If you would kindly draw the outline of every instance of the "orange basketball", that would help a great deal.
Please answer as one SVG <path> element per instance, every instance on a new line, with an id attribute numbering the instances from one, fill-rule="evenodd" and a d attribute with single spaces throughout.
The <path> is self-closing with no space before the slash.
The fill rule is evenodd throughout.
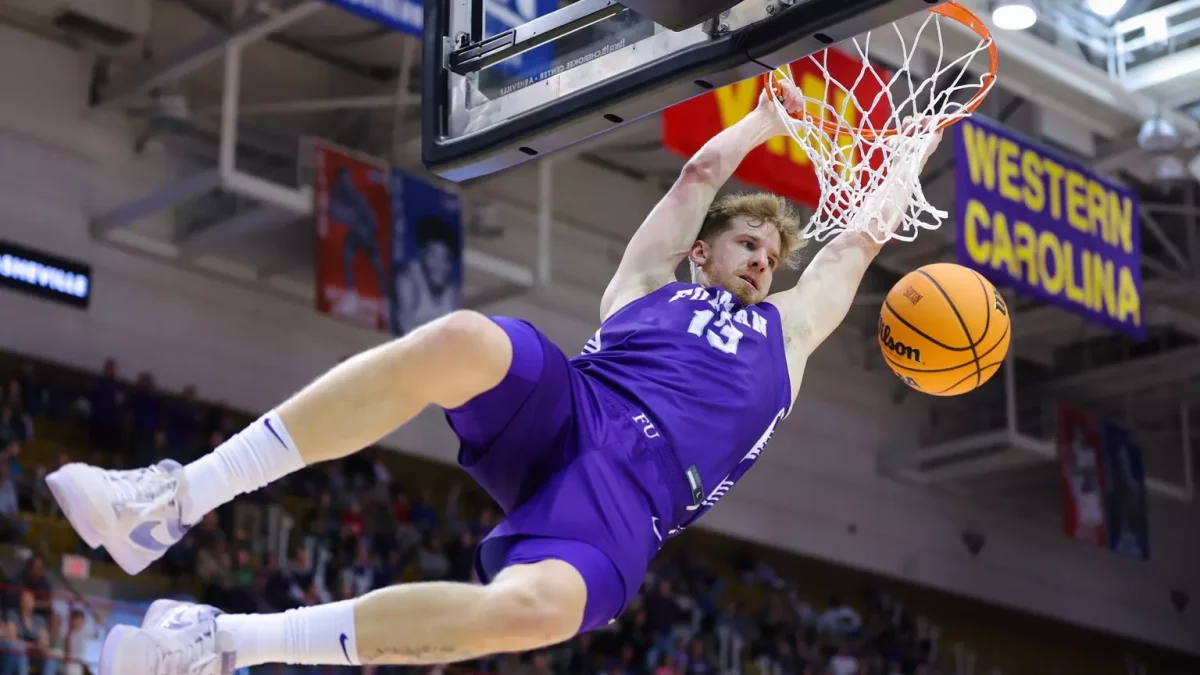
<path id="1" fill-rule="evenodd" d="M 924 266 L 906 275 L 889 292 L 881 312 L 879 327 L 880 346 L 888 366 L 907 384 L 917 390 L 931 395 L 950 396 L 966 393 L 982 385 L 998 371 L 1009 349 L 1011 324 L 1005 301 L 992 284 L 973 270 L 952 263 L 937 263 Z"/>

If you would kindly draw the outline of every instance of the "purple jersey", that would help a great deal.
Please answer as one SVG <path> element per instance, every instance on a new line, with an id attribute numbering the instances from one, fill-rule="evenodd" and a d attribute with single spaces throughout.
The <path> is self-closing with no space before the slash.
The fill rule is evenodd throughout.
<path id="1" fill-rule="evenodd" d="M 572 365 L 640 408 L 667 441 L 687 479 L 692 503 L 676 506 L 675 515 L 665 529 L 667 535 L 676 535 L 714 505 L 758 458 L 777 425 L 790 409 L 791 393 L 779 310 L 768 303 L 743 305 L 725 289 L 674 282 L 628 304 L 607 319 Z"/>

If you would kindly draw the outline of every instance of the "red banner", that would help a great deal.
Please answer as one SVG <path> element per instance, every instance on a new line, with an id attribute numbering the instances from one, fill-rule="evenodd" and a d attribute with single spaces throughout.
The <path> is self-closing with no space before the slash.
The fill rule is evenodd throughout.
<path id="1" fill-rule="evenodd" d="M 1064 517 L 1063 521 L 1064 533 L 1069 537 L 1101 547 L 1108 547 L 1108 541 L 1104 503 L 1103 456 L 1102 439 L 1094 416 L 1087 412 L 1059 404 L 1057 412 L 1057 448 L 1061 471 L 1061 488 Z"/>
<path id="2" fill-rule="evenodd" d="M 388 330 L 389 286 L 392 252 L 391 202 L 388 167 L 383 160 L 358 155 L 328 144 L 318 144 L 314 160 L 314 211 L 317 233 L 315 272 L 317 310 L 377 330 Z"/>
<path id="3" fill-rule="evenodd" d="M 763 85 L 763 77 L 756 77 L 733 84 L 673 106 L 663 112 L 663 143 L 665 147 L 685 157 L 690 157 L 715 135 L 740 120 L 757 106 Z M 807 98 L 826 101 L 836 111 L 845 110 L 847 124 L 852 128 L 858 126 L 860 110 L 852 103 L 846 105 L 847 91 L 832 83 L 859 84 L 851 91 L 861 107 L 871 108 L 890 74 L 876 67 L 878 78 L 869 75 L 859 76 L 863 68 L 863 61 L 831 47 L 824 52 L 791 64 L 793 80 Z M 811 160 L 797 142 L 781 135 L 748 154 L 734 175 L 741 180 L 813 208 L 818 204 L 821 192 Z M 871 111 L 869 128 L 882 129 L 891 115 L 890 102 L 883 96 Z M 818 65 L 823 63 L 829 72 L 828 81 Z M 837 138 L 837 144 L 850 143 L 850 138 Z"/>

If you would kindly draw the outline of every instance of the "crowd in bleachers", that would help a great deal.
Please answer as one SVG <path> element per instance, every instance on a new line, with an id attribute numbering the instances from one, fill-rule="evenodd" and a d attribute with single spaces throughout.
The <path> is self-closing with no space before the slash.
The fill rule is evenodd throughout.
<path id="1" fill-rule="evenodd" d="M 620 618 L 606 628 L 536 653 L 493 658 L 420 672 L 491 672 L 516 675 L 719 675 L 929 675 L 961 671 L 962 661 L 939 648 L 939 628 L 915 616 L 896 598 L 861 584 L 832 589 L 766 563 L 767 557 L 742 544 L 717 557 L 705 550 L 703 535 L 692 532 L 672 541 L 652 567 L 638 597 Z M 157 581 L 177 597 L 191 597 L 232 612 L 271 612 L 354 597 L 391 584 L 424 580 L 474 581 L 473 548 L 503 516 L 461 475 L 442 471 L 436 479 L 412 468 L 416 460 L 376 448 L 342 460 L 308 468 L 211 513 L 159 562 L 133 582 Z M 68 534 L 54 552 L 91 556 L 96 573 L 115 569 L 100 551 L 89 551 L 62 520 L 43 480 L 49 468 L 80 459 L 113 468 L 133 468 L 168 459 L 186 464 L 243 427 L 252 417 L 200 401 L 191 387 L 176 395 L 159 393 L 149 373 L 126 385 L 111 360 L 97 377 L 12 359 L 0 369 L 0 540 L 35 550 L 42 533 L 28 524 L 54 522 Z M 47 604 L 46 564 L 34 554 L 4 596 L 0 629 L 0 675 L 49 674 L 85 675 L 83 608 L 69 603 Z M 308 675 L 345 669 L 282 668 L 273 665 L 262 672 Z M 364 668 L 382 674 L 419 671 L 399 668 Z M 56 442 L 40 444 L 42 434 L 54 435 Z"/>
<path id="2" fill-rule="evenodd" d="M 502 516 L 476 491 L 455 483 L 442 492 L 394 477 L 387 451 L 373 449 L 341 461 L 312 467 L 208 515 L 149 572 L 167 578 L 173 591 L 234 612 L 271 612 L 358 596 L 393 583 L 424 580 L 474 581 L 473 549 Z M 926 672 L 934 657 L 931 640 L 920 640 L 913 618 L 883 595 L 870 595 L 857 604 L 867 617 L 835 596 L 812 606 L 817 590 L 786 582 L 767 566 L 746 558 L 719 570 L 699 564 L 682 548 L 654 565 L 640 596 L 619 620 L 606 629 L 535 654 L 483 660 L 461 667 L 481 672 L 544 673 L 682 674 L 733 673 L 848 675 Z M 0 462 L 0 535 L 7 542 L 22 542 L 29 529 L 20 514 L 56 515 L 56 506 L 45 488 L 46 465 L 26 466 L 21 453 L 43 424 L 73 430 L 79 441 L 72 457 L 118 468 L 131 468 L 169 459 L 187 463 L 241 428 L 251 418 L 201 402 L 190 387 L 176 396 L 160 395 L 150 374 L 141 374 L 128 386 L 118 377 L 117 364 L 109 360 L 98 377 L 67 381 L 23 363 L 5 384 L 0 412 L 0 439 L 7 461 Z M 20 593 L 6 606 L 0 675 L 25 675 L 30 667 L 56 675 L 55 658 L 68 654 L 72 620 L 48 611 L 31 615 L 25 609 L 35 595 Z M 79 543 L 74 551 L 105 562 L 104 553 L 87 550 Z M 65 452 L 50 463 L 69 461 Z"/>

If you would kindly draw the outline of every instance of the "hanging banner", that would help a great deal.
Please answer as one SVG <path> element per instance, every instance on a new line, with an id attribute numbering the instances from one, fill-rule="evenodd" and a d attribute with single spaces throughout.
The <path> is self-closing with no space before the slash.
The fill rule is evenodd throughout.
<path id="1" fill-rule="evenodd" d="M 391 203 L 388 166 L 381 160 L 356 154 L 326 143 L 317 143 L 315 151 L 313 171 L 314 189 L 314 215 L 317 233 L 315 281 L 317 310 L 376 330 L 388 330 L 392 240 Z"/>
<path id="2" fill-rule="evenodd" d="M 1148 561 L 1150 556 L 1148 529 L 1149 525 L 1144 465 L 1141 449 L 1133 432 L 1116 424 L 1107 423 L 1103 425 L 1104 449 L 1103 477 L 1107 527 L 1110 548 L 1120 554 Z"/>
<path id="3" fill-rule="evenodd" d="M 419 326 L 458 309 L 461 305 L 463 269 L 463 244 L 462 207 L 458 196 L 435 185 L 397 171 L 392 173 L 391 187 L 394 236 L 392 263 L 394 278 L 390 330 L 397 335 L 404 335 Z"/>
<path id="4" fill-rule="evenodd" d="M 975 269 L 999 286 L 1011 286 L 1030 296 L 1042 299 L 1137 340 L 1144 336 L 1140 250 L 1140 218 L 1137 195 L 1079 163 L 1024 138 L 996 122 L 976 115 L 953 126 L 957 168 L 957 256 L 959 263 Z"/>
<path id="5" fill-rule="evenodd" d="M 715 135 L 743 118 L 757 106 L 764 82 L 762 77 L 755 77 L 716 90 L 670 107 L 663 111 L 663 146 L 684 157 L 690 157 Z M 781 136 L 768 141 L 748 154 L 734 174 L 740 180 L 815 209 L 821 197 L 821 189 L 811 160 L 801 147 L 789 137 Z M 829 81 L 858 83 L 852 93 L 858 102 L 875 102 L 890 74 L 876 67 L 877 76 L 859 76 L 863 68 L 862 60 L 835 48 L 830 48 L 812 58 L 822 59 L 830 74 Z M 859 111 L 852 105 L 846 105 L 847 91 L 827 84 L 827 79 L 813 59 L 805 58 L 791 64 L 792 78 L 806 97 L 825 101 L 836 111 L 845 111 L 845 122 L 850 128 L 860 124 Z M 883 128 L 891 116 L 890 99 L 882 97 L 872 109 L 869 127 Z M 838 137 L 836 143 L 850 143 L 849 137 Z"/>
<path id="6" fill-rule="evenodd" d="M 1109 546 L 1105 515 L 1102 470 L 1103 440 L 1091 413 L 1060 404 L 1057 409 L 1057 447 L 1060 466 L 1064 533 L 1069 537 L 1103 547 Z"/>

